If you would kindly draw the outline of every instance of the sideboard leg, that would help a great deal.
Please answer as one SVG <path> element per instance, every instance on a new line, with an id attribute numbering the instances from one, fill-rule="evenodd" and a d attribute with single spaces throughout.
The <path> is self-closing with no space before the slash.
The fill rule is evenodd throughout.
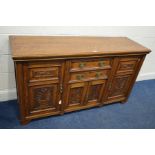
<path id="1" fill-rule="evenodd" d="M 99 104 L 98 107 L 102 107 L 103 105 L 104 104 Z"/>
<path id="2" fill-rule="evenodd" d="M 122 101 L 119 103 L 124 104 L 125 104 L 125 101 Z"/>
<path id="3" fill-rule="evenodd" d="M 27 120 L 23 119 L 25 120 L 20 120 L 21 125 L 25 125 L 29 123 L 31 120 Z"/>
<path id="4" fill-rule="evenodd" d="M 64 112 L 61 112 L 60 115 L 64 115 Z"/>

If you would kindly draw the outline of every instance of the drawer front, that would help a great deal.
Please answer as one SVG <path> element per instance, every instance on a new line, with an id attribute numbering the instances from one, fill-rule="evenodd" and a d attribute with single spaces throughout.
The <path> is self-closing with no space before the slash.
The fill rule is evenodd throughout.
<path id="1" fill-rule="evenodd" d="M 59 68 L 58 67 L 46 68 L 48 67 L 44 67 L 40 68 L 31 68 L 29 71 L 29 76 L 30 82 L 44 80 L 48 80 L 57 79 L 58 77 L 59 72 Z"/>
<path id="2" fill-rule="evenodd" d="M 32 62 L 28 64 L 28 72 L 29 82 L 37 82 L 50 80 L 54 80 L 59 79 L 59 77 L 61 65 L 60 63 L 56 63 L 44 62 L 45 63 L 41 62 L 37 62 L 35 63 L 33 62 L 32 64 Z"/>
<path id="3" fill-rule="evenodd" d="M 70 77 L 70 81 L 71 83 L 74 82 L 85 81 L 94 80 L 103 79 L 107 79 L 108 77 L 109 70 L 98 70 L 96 71 L 90 71 L 80 72 L 76 73 L 78 72 L 74 73 L 71 73 Z"/>
<path id="4" fill-rule="evenodd" d="M 72 61 L 71 64 L 71 71 L 82 70 L 87 70 L 95 68 L 110 68 L 111 66 L 111 59 L 107 58 L 104 59 L 104 58 L 100 59 L 86 59 L 88 60 L 84 59 L 83 61 L 83 59 L 76 61 Z"/>
<path id="5" fill-rule="evenodd" d="M 117 71 L 118 75 L 120 73 L 128 72 L 132 72 L 131 73 L 136 69 L 137 65 L 140 60 L 140 58 L 136 57 L 137 58 L 132 57 L 134 58 L 122 58 L 120 59 Z"/>

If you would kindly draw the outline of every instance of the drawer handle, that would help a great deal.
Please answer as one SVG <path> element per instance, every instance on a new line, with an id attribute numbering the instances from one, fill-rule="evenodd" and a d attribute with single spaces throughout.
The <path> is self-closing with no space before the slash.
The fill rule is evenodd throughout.
<path id="1" fill-rule="evenodd" d="M 82 68 L 86 65 L 84 63 L 80 63 L 79 66 L 81 68 Z"/>
<path id="2" fill-rule="evenodd" d="M 99 78 L 102 74 L 103 73 L 97 72 L 95 76 L 97 77 L 95 78 Z"/>
<path id="3" fill-rule="evenodd" d="M 84 78 L 84 75 L 78 75 L 76 76 L 77 80 L 80 80 Z"/>
<path id="4" fill-rule="evenodd" d="M 101 61 L 98 63 L 99 67 L 103 67 L 104 66 L 104 62 L 102 61 Z"/>

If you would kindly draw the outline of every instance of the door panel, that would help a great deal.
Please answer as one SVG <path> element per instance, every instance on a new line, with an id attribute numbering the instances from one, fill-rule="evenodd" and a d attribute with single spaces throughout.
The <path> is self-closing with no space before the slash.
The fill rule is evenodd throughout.
<path id="1" fill-rule="evenodd" d="M 84 100 L 86 93 L 87 85 L 89 85 L 85 82 L 86 83 L 79 83 L 69 84 L 68 86 L 68 90 L 65 92 L 67 92 L 65 98 L 66 99 L 65 102 L 65 107 L 63 108 L 68 109 L 72 109 L 77 108 L 83 106 L 84 102 Z"/>
<path id="2" fill-rule="evenodd" d="M 105 85 L 106 80 L 99 80 L 95 81 L 90 81 L 89 84 L 86 97 L 86 103 L 84 104 L 88 105 L 92 104 L 97 105 L 101 102 L 101 98 L 102 98 Z"/>
<path id="3" fill-rule="evenodd" d="M 45 85 L 33 86 L 29 87 L 29 113 L 32 114 L 36 114 L 42 112 L 54 112 L 59 111 L 59 107 L 58 102 L 59 97 L 58 95 L 59 93 L 58 88 L 58 84 L 51 84 L 49 85 Z"/>
<path id="4" fill-rule="evenodd" d="M 131 73 L 131 74 L 136 70 L 137 66 L 138 65 L 141 58 L 139 57 L 124 57 L 126 58 L 121 58 L 120 57 L 119 62 L 116 74 L 118 74 Z"/>
<path id="5" fill-rule="evenodd" d="M 121 76 L 123 75 L 119 76 L 120 75 L 116 76 L 113 78 L 112 84 L 111 82 L 110 87 L 108 93 L 108 101 L 110 100 L 115 101 L 116 99 L 116 101 L 122 98 L 125 98 L 129 87 L 130 85 L 130 83 L 132 79 L 132 75 L 127 75 Z"/>

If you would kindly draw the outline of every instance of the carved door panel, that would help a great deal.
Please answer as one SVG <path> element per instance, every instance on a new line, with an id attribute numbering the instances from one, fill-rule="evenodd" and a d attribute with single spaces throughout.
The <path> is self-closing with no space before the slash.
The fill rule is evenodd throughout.
<path id="1" fill-rule="evenodd" d="M 83 83 L 78 83 L 68 84 L 65 96 L 64 103 L 65 104 L 64 107 L 65 111 L 70 111 L 75 110 L 83 106 L 86 93 L 88 83 L 86 82 L 81 82 Z"/>
<path id="2" fill-rule="evenodd" d="M 58 112 L 59 110 L 59 103 L 58 105 L 59 99 L 59 85 L 57 84 L 45 84 L 47 85 L 43 85 L 31 86 L 29 88 L 29 105 L 28 110 L 29 108 L 29 114 L 35 114 L 51 112 Z"/>
<path id="3" fill-rule="evenodd" d="M 125 99 L 128 91 L 128 89 L 130 85 L 132 78 L 132 74 L 128 74 L 130 75 L 119 75 L 115 76 L 109 86 L 109 88 L 107 100 L 110 101 L 117 101 Z"/>
<path id="4" fill-rule="evenodd" d="M 87 105 L 91 105 L 93 106 L 98 105 L 102 102 L 101 101 L 103 94 L 104 89 L 106 80 L 97 80 L 95 81 L 90 81 L 88 87 L 86 98 L 86 100 L 85 104 Z"/>

